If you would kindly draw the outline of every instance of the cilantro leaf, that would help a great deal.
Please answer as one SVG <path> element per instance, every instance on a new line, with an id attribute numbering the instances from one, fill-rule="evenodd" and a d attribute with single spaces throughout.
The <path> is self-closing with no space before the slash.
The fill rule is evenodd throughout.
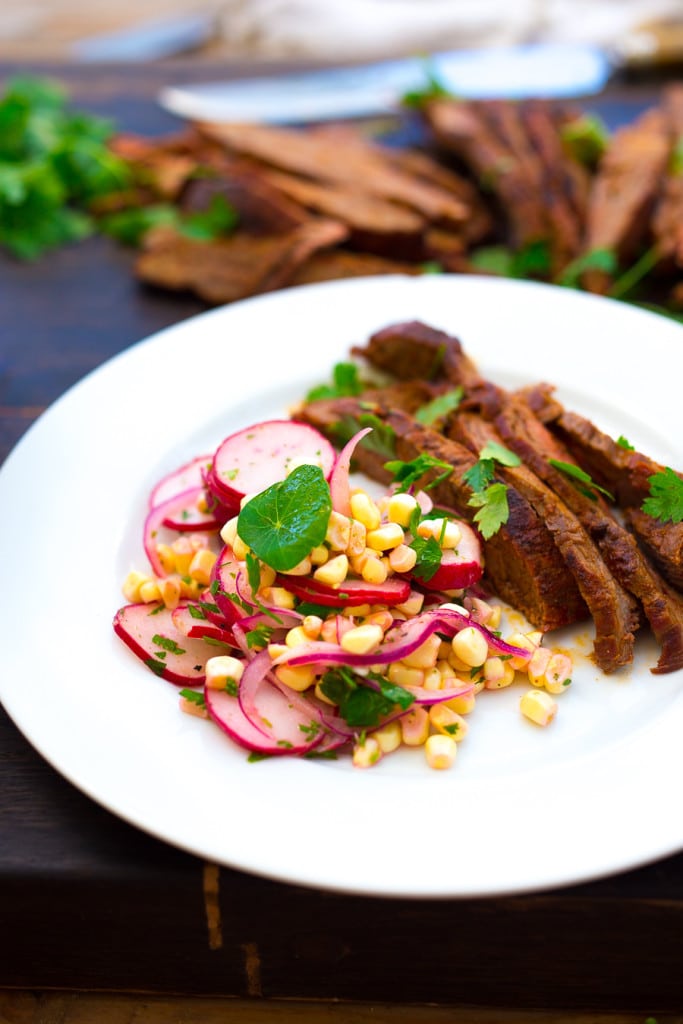
<path id="1" fill-rule="evenodd" d="M 221 195 L 214 195 L 206 210 L 185 214 L 169 203 L 159 203 L 124 210 L 102 217 L 99 224 L 100 230 L 123 244 L 135 247 L 139 246 L 148 232 L 154 228 L 167 226 L 185 236 L 198 241 L 210 241 L 222 235 L 228 234 L 235 228 L 238 218 L 236 212 Z"/>
<path id="2" fill-rule="evenodd" d="M 550 250 L 547 241 L 541 239 L 529 243 L 517 251 L 501 245 L 481 247 L 470 255 L 470 263 L 476 269 L 499 276 L 521 279 L 529 277 L 544 277 L 550 272 L 551 266 Z"/>
<path id="3" fill-rule="evenodd" d="M 375 690 L 348 669 L 339 668 L 328 671 L 322 676 L 320 684 L 322 692 L 338 706 L 340 715 L 350 726 L 359 728 L 378 725 L 382 717 L 391 713 L 397 705 L 405 710 L 413 704 L 415 698 L 405 689 L 389 682 L 385 677 L 372 673 L 368 675 L 379 688 Z"/>
<path id="4" fill-rule="evenodd" d="M 391 426 L 383 422 L 378 416 L 371 412 L 363 412 L 355 416 L 349 415 L 343 416 L 335 425 L 332 432 L 338 444 L 343 445 L 360 430 L 366 427 L 372 427 L 373 432 L 365 436 L 360 442 L 360 446 L 385 458 L 392 458 L 395 454 L 395 432 Z"/>
<path id="5" fill-rule="evenodd" d="M 200 691 L 185 688 L 180 690 L 179 695 L 189 702 L 199 707 L 204 708 L 206 705 L 204 694 Z"/>
<path id="6" fill-rule="evenodd" d="M 462 478 L 465 483 L 475 492 L 482 492 L 488 485 L 492 483 L 494 476 L 494 462 L 493 458 L 485 459 L 480 458 L 471 468 L 465 471 Z"/>
<path id="7" fill-rule="evenodd" d="M 597 495 L 602 494 L 613 502 L 615 497 L 607 490 L 596 483 L 589 474 L 574 464 L 565 462 L 551 458 L 548 460 L 550 465 L 557 469 L 572 480 L 579 491 L 592 500 L 597 500 Z"/>
<path id="8" fill-rule="evenodd" d="M 504 466 L 511 467 L 519 466 L 522 463 L 520 457 L 515 453 L 494 440 L 489 440 L 479 452 L 479 456 L 480 460 L 492 460 L 499 463 Z"/>
<path id="9" fill-rule="evenodd" d="M 256 647 L 262 648 L 267 646 L 275 628 L 264 625 L 260 625 L 251 630 L 246 633 L 246 641 L 249 649 Z"/>
<path id="10" fill-rule="evenodd" d="M 392 460 L 385 463 L 383 467 L 393 474 L 395 482 L 399 485 L 396 491 L 406 491 L 411 487 L 430 469 L 440 469 L 445 470 L 438 477 L 425 486 L 425 490 L 432 488 L 445 479 L 452 473 L 452 466 L 448 463 L 427 454 L 421 454 L 414 459 L 408 462 L 400 460 Z"/>
<path id="11" fill-rule="evenodd" d="M 304 465 L 296 468 L 282 481 L 272 485 L 249 501 L 239 513 L 237 529 L 240 537 L 259 559 L 277 571 L 287 571 L 293 568 L 316 546 L 323 543 L 332 509 L 329 487 L 319 466 Z"/>
<path id="12" fill-rule="evenodd" d="M 457 408 L 462 400 L 464 394 L 464 390 L 461 385 L 438 396 L 431 401 L 417 409 L 414 415 L 416 420 L 426 426 L 430 426 L 446 416 Z"/>
<path id="13" fill-rule="evenodd" d="M 498 482 L 486 487 L 484 491 L 474 492 L 467 504 L 478 509 L 474 518 L 484 539 L 488 540 L 506 523 L 509 517 L 509 508 L 507 496 L 507 488 L 505 484 Z"/>
<path id="14" fill-rule="evenodd" d="M 609 142 L 609 133 L 603 121 L 597 116 L 593 114 L 584 114 L 562 126 L 560 130 L 561 139 L 569 153 L 579 162 L 591 167 L 595 166 L 605 151 Z"/>
<path id="15" fill-rule="evenodd" d="M 339 362 L 333 368 L 333 375 L 332 385 L 324 384 L 311 389 L 305 397 L 308 402 L 326 398 L 347 397 L 354 397 L 362 393 L 363 385 L 359 377 L 358 368 L 355 364 L 347 362 Z"/>
<path id="16" fill-rule="evenodd" d="M 618 259 L 615 251 L 607 248 L 595 248 L 575 259 L 565 267 L 558 279 L 557 283 L 565 287 L 578 288 L 584 273 L 593 270 L 601 271 L 611 277 L 618 271 Z"/>
<path id="17" fill-rule="evenodd" d="M 635 451 L 634 447 L 623 434 L 617 438 L 616 443 L 617 445 L 625 450 L 630 451 Z"/>
<path id="18" fill-rule="evenodd" d="M 409 545 L 417 554 L 416 563 L 412 571 L 413 575 L 426 582 L 432 578 L 440 566 L 443 552 L 437 540 L 431 536 L 427 538 L 416 536 Z"/>
<path id="19" fill-rule="evenodd" d="M 676 524 L 683 521 L 683 481 L 669 466 L 662 471 L 654 474 L 647 479 L 650 486 L 650 496 L 644 500 L 641 507 L 644 512 L 663 523 L 670 522 Z"/>

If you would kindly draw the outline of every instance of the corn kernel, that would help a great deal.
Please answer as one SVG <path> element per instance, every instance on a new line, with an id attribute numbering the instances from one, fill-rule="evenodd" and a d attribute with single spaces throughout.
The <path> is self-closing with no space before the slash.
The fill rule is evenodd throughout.
<path id="1" fill-rule="evenodd" d="M 306 615 L 302 621 L 301 627 L 305 635 L 308 640 L 316 640 L 320 637 L 323 621 L 319 616 L 311 615 Z"/>
<path id="2" fill-rule="evenodd" d="M 284 654 L 288 654 L 290 650 L 285 643 L 268 643 L 267 650 L 272 661 Z"/>
<path id="3" fill-rule="evenodd" d="M 184 577 L 180 579 L 180 593 L 182 598 L 199 599 L 205 589 L 205 584 L 189 577 Z"/>
<path id="4" fill-rule="evenodd" d="M 188 537 L 179 537 L 171 545 L 174 555 L 176 572 L 184 576 L 188 575 L 190 565 L 194 556 L 194 551 Z"/>
<path id="5" fill-rule="evenodd" d="M 353 749 L 352 762 L 355 767 L 364 768 L 370 767 L 377 763 L 382 757 L 382 751 L 377 741 L 372 737 L 366 737 L 362 744 L 356 744 Z"/>
<path id="6" fill-rule="evenodd" d="M 337 615 L 334 615 L 323 621 L 321 628 L 321 639 L 326 642 L 335 644 L 339 642 L 340 628 L 340 624 Z"/>
<path id="7" fill-rule="evenodd" d="M 244 664 L 238 659 L 231 656 L 224 655 L 209 658 L 206 663 L 206 684 L 209 689 L 226 690 L 235 696 L 244 670 Z"/>
<path id="8" fill-rule="evenodd" d="M 236 533 L 232 546 L 234 557 L 239 561 L 244 561 L 249 553 L 250 549 L 244 542 L 240 536 Z"/>
<path id="9" fill-rule="evenodd" d="M 315 669 L 311 666 L 291 666 L 284 664 L 276 667 L 275 672 L 279 680 L 286 685 L 295 690 L 301 692 L 305 691 L 313 685 L 316 679 Z"/>
<path id="10" fill-rule="evenodd" d="M 181 596 L 181 582 L 178 576 L 170 576 L 163 579 L 159 580 L 159 586 L 161 598 L 166 608 L 171 610 L 177 607 Z"/>
<path id="11" fill-rule="evenodd" d="M 236 516 L 227 521 L 220 530 L 220 536 L 224 544 L 228 545 L 232 548 L 237 532 L 237 527 L 238 517 Z"/>
<path id="12" fill-rule="evenodd" d="M 470 668 L 480 666 L 486 661 L 488 654 L 488 644 L 486 638 L 479 630 L 472 626 L 463 628 L 456 633 L 452 640 L 453 652 L 458 659 Z"/>
<path id="13" fill-rule="evenodd" d="M 284 610 L 293 610 L 295 603 L 295 596 L 282 587 L 267 586 L 260 589 L 260 594 L 264 601 Z"/>
<path id="14" fill-rule="evenodd" d="M 436 665 L 440 644 L 440 638 L 436 635 L 432 633 L 422 644 L 409 654 L 404 656 L 402 662 L 410 667 L 425 669 L 432 668 Z"/>
<path id="15" fill-rule="evenodd" d="M 272 586 L 274 584 L 276 577 L 276 573 L 274 569 L 262 562 L 260 564 L 260 585 L 259 589 Z"/>
<path id="16" fill-rule="evenodd" d="M 388 569 L 384 562 L 379 558 L 375 556 L 365 559 L 361 571 L 361 577 L 367 583 L 376 585 L 384 583 L 388 576 Z"/>
<path id="17" fill-rule="evenodd" d="M 150 580 L 149 576 L 133 569 L 125 578 L 122 588 L 123 595 L 129 603 L 135 603 L 143 599 L 140 594 L 141 586 Z"/>
<path id="18" fill-rule="evenodd" d="M 462 715 L 470 714 L 474 710 L 476 702 L 476 696 L 473 692 L 449 699 L 445 704 L 457 714 Z"/>
<path id="19" fill-rule="evenodd" d="M 161 593 L 157 579 L 148 578 L 139 586 L 139 600 L 144 603 L 149 603 L 161 600 Z"/>
<path id="20" fill-rule="evenodd" d="M 444 703 L 439 703 L 430 707 L 429 714 L 431 725 L 439 732 L 449 736 L 457 742 L 463 739 L 467 733 L 469 726 L 467 722 L 457 713 L 450 708 Z"/>
<path id="21" fill-rule="evenodd" d="M 526 672 L 530 657 L 536 649 L 537 645 L 530 636 L 516 632 L 506 638 L 507 643 L 520 648 L 529 652 L 529 658 L 514 656 L 510 659 L 510 663 L 515 670 Z"/>
<path id="22" fill-rule="evenodd" d="M 514 681 L 515 671 L 511 666 L 509 661 L 504 661 L 499 657 L 493 657 L 486 660 L 483 667 L 483 675 L 486 689 L 501 689 L 510 685 Z"/>
<path id="23" fill-rule="evenodd" d="M 312 565 L 310 557 L 306 557 L 289 570 L 283 570 L 283 574 L 295 576 L 306 576 L 311 572 Z"/>
<path id="24" fill-rule="evenodd" d="M 197 551 L 191 561 L 188 570 L 190 577 L 206 586 L 210 582 L 212 570 L 217 557 L 215 553 L 206 548 Z"/>
<path id="25" fill-rule="evenodd" d="M 527 672 L 529 680 L 534 686 L 544 687 L 546 682 L 545 673 L 551 657 L 551 652 L 546 648 L 538 647 L 534 652 L 527 666 Z"/>
<path id="26" fill-rule="evenodd" d="M 414 496 L 404 492 L 400 492 L 392 495 L 389 499 L 387 505 L 387 517 L 391 523 L 396 523 L 406 529 L 410 524 L 411 517 L 419 506 L 417 501 Z"/>
<path id="27" fill-rule="evenodd" d="M 350 503 L 352 517 L 363 524 L 369 530 L 374 530 L 379 527 L 381 519 L 379 509 L 375 503 L 366 492 L 359 490 L 351 494 Z"/>
<path id="28" fill-rule="evenodd" d="M 396 573 L 401 573 L 410 572 L 415 566 L 417 559 L 417 554 L 415 550 L 408 545 L 401 543 L 392 550 L 389 555 L 389 565 L 392 571 Z"/>
<path id="29" fill-rule="evenodd" d="M 349 536 L 346 548 L 346 552 L 349 557 L 360 555 L 366 550 L 366 544 L 367 530 L 364 524 L 356 520 L 352 520 L 350 525 Z"/>
<path id="30" fill-rule="evenodd" d="M 301 625 L 292 628 L 288 631 L 285 637 L 285 643 L 288 648 L 296 647 L 309 642 L 309 638 Z"/>
<path id="31" fill-rule="evenodd" d="M 332 586 L 338 585 L 343 582 L 346 578 L 349 568 L 348 557 L 344 554 L 340 554 L 328 560 L 325 564 L 318 567 L 313 573 L 313 577 L 320 582 Z"/>
<path id="32" fill-rule="evenodd" d="M 393 617 L 391 613 L 388 609 L 382 609 L 374 612 L 369 611 L 365 618 L 365 623 L 374 623 L 380 626 L 385 633 L 393 624 Z"/>
<path id="33" fill-rule="evenodd" d="M 428 765 L 433 769 L 438 770 L 445 770 L 450 768 L 453 764 L 455 760 L 457 752 L 457 747 L 455 742 L 450 736 L 439 734 L 430 735 L 425 744 L 425 753 Z"/>
<path id="34" fill-rule="evenodd" d="M 210 716 L 205 706 L 189 699 L 183 696 L 181 696 L 179 700 L 180 708 L 184 713 L 197 717 L 206 719 Z"/>
<path id="35" fill-rule="evenodd" d="M 461 531 L 458 525 L 450 519 L 438 518 L 421 520 L 417 528 L 418 535 L 426 539 L 432 538 L 436 540 L 443 549 L 447 548 L 451 549 L 456 548 L 462 537 Z"/>
<path id="36" fill-rule="evenodd" d="M 329 520 L 325 540 L 331 549 L 337 551 L 345 551 L 348 545 L 351 527 L 351 523 L 347 516 L 332 510 Z"/>
<path id="37" fill-rule="evenodd" d="M 386 523 L 381 525 L 376 529 L 367 531 L 366 542 L 368 547 L 375 551 L 388 551 L 397 547 L 402 544 L 405 538 L 404 532 L 401 526 L 395 523 Z"/>
<path id="38" fill-rule="evenodd" d="M 424 707 L 416 706 L 400 718 L 402 740 L 405 745 L 412 746 L 419 746 L 424 744 L 429 736 L 429 716 Z"/>
<path id="39" fill-rule="evenodd" d="M 571 682 L 572 661 L 568 655 L 559 652 L 551 655 L 545 670 L 545 688 L 549 693 L 556 694 L 562 693 L 567 689 Z"/>
<path id="40" fill-rule="evenodd" d="M 502 607 L 499 605 L 489 605 L 490 613 L 487 623 L 487 628 L 493 631 L 498 629 L 500 625 L 502 614 Z"/>
<path id="41" fill-rule="evenodd" d="M 490 620 L 493 609 L 487 602 L 481 599 L 475 597 L 471 599 L 471 616 L 473 620 L 485 626 Z"/>
<path id="42" fill-rule="evenodd" d="M 434 691 L 442 689 L 442 676 L 439 668 L 435 665 L 434 667 L 426 670 L 425 672 L 423 685 L 425 689 Z"/>
<path id="43" fill-rule="evenodd" d="M 311 565 L 319 566 L 325 564 L 329 558 L 329 549 L 324 545 L 318 545 L 311 550 L 309 557 Z"/>
<path id="44" fill-rule="evenodd" d="M 384 633 L 381 627 L 373 622 L 353 627 L 342 635 L 340 645 L 344 651 L 355 654 L 366 654 L 377 649 L 383 640 Z"/>
<path id="45" fill-rule="evenodd" d="M 156 549 L 159 562 L 164 573 L 168 575 L 174 573 L 176 570 L 176 560 L 175 555 L 171 547 L 165 544 L 158 544 Z"/>
<path id="46" fill-rule="evenodd" d="M 372 737 L 378 744 L 382 753 L 386 754 L 395 751 L 401 744 L 402 739 L 401 728 L 399 721 L 395 720 L 372 732 Z"/>
<path id="47" fill-rule="evenodd" d="M 411 591 L 410 595 L 405 602 L 394 606 L 394 610 L 404 614 L 407 617 L 418 615 L 420 612 L 424 603 L 424 595 L 417 591 Z"/>
<path id="48" fill-rule="evenodd" d="M 543 690 L 533 689 L 525 693 L 520 700 L 520 711 L 528 719 L 538 725 L 545 726 L 549 724 L 555 716 L 557 711 L 557 704 L 549 694 Z"/>
<path id="49" fill-rule="evenodd" d="M 422 687 L 424 682 L 424 672 L 420 669 L 410 667 L 401 662 L 395 662 L 390 664 L 387 670 L 387 676 L 393 684 L 406 687 Z"/>

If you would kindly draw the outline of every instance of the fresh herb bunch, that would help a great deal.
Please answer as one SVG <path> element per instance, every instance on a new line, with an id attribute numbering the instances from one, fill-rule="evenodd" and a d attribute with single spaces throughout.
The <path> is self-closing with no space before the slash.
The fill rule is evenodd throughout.
<path id="1" fill-rule="evenodd" d="M 18 77 L 10 81 L 0 101 L 0 245 L 22 259 L 35 259 L 45 251 L 65 243 L 85 238 L 95 230 L 95 222 L 88 212 L 89 203 L 96 197 L 126 187 L 130 173 L 126 164 L 111 152 L 106 143 L 114 132 L 111 124 L 103 119 L 68 109 L 64 91 L 55 84 L 39 79 Z"/>

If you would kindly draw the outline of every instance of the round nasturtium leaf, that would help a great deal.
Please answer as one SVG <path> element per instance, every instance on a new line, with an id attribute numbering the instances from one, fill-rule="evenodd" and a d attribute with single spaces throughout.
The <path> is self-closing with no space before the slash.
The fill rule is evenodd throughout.
<path id="1" fill-rule="evenodd" d="M 320 468 L 313 465 L 303 465 L 295 469 L 282 481 L 271 486 L 250 500 L 239 514 L 237 529 L 239 536 L 258 558 L 276 571 L 289 571 L 305 558 L 313 548 L 322 543 L 326 535 L 332 507 L 329 486 Z"/>

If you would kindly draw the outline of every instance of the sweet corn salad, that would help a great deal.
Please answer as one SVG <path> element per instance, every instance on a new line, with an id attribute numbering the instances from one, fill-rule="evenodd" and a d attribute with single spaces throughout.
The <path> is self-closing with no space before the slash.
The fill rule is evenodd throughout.
<path id="1" fill-rule="evenodd" d="M 122 586 L 127 603 L 115 616 L 114 630 L 155 674 L 180 687 L 181 710 L 212 721 L 254 757 L 289 754 L 330 757 L 348 751 L 355 767 L 369 768 L 398 748 L 420 747 L 428 765 L 436 771 L 451 768 L 481 692 L 527 683 L 519 704 L 521 715 L 537 726 L 548 726 L 557 712 L 556 697 L 570 686 L 572 667 L 570 656 L 544 647 L 538 631 L 501 636 L 501 609 L 479 590 L 483 569 L 482 547 L 475 531 L 450 510 L 436 509 L 426 491 L 394 487 L 378 499 L 350 482 L 349 467 L 354 448 L 369 431 L 359 431 L 339 454 L 312 428 L 288 421 L 273 421 L 230 436 L 213 455 L 199 457 L 162 480 L 153 490 L 143 536 L 151 572 L 130 571 Z"/>

